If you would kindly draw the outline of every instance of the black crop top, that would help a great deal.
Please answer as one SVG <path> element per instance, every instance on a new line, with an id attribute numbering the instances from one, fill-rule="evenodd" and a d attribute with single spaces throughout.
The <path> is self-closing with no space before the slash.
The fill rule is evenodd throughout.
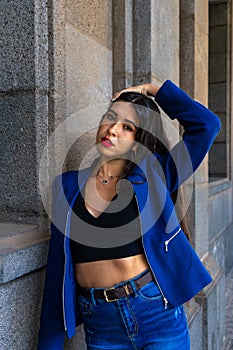
<path id="1" fill-rule="evenodd" d="M 71 220 L 71 227 L 70 242 L 73 261 L 75 263 L 92 262 L 102 260 L 122 258 L 141 254 L 143 250 L 140 223 L 137 205 L 135 197 L 133 195 L 130 203 L 127 197 L 127 193 L 122 192 L 115 196 L 105 211 L 97 218 L 91 215 L 86 208 L 84 200 L 81 194 L 79 194 L 74 205 Z"/>

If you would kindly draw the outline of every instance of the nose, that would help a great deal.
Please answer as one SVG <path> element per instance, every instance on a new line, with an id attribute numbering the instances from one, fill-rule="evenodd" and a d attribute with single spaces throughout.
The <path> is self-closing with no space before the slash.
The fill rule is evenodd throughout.
<path id="1" fill-rule="evenodd" d="M 109 124 L 108 131 L 109 135 L 112 136 L 117 136 L 117 133 L 118 135 L 120 125 L 119 124 L 121 123 L 117 122 L 112 122 L 114 123 Z"/>

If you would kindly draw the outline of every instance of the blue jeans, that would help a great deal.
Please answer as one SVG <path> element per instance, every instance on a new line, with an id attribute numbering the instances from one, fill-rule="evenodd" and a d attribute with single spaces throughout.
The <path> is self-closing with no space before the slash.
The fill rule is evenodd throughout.
<path id="1" fill-rule="evenodd" d="M 175 308 L 170 305 L 165 309 L 161 294 L 155 282 L 150 282 L 137 291 L 133 281 L 142 274 L 134 278 L 129 280 L 135 293 L 114 302 L 108 302 L 102 299 L 95 299 L 92 292 L 94 289 L 90 289 L 92 296 L 91 300 L 79 295 L 78 300 L 79 307 L 83 318 L 86 342 L 88 350 L 98 350 L 96 349 L 114 350 L 190 350 L 190 341 L 186 317 L 183 306 Z M 123 285 L 122 283 L 115 286 Z"/>

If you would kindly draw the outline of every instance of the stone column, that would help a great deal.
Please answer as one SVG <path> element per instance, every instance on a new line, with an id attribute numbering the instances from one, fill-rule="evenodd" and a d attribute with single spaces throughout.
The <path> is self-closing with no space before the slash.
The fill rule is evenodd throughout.
<path id="1" fill-rule="evenodd" d="M 113 45 L 112 38 L 112 2 L 108 0 L 96 0 L 90 1 L 82 0 L 78 1 L 74 0 L 60 0 L 54 2 L 54 9 L 56 16 L 54 19 L 54 35 L 55 49 L 57 42 L 65 45 L 61 47 L 62 53 L 59 57 L 59 52 L 55 52 L 54 71 L 55 77 L 62 67 L 62 73 L 64 93 L 64 99 L 61 105 L 64 110 L 64 118 L 67 128 L 65 131 L 67 142 L 71 134 L 77 138 L 71 148 L 66 160 L 67 168 L 73 170 L 78 168 L 82 159 L 95 145 L 95 134 L 96 128 L 101 117 L 100 110 L 102 105 L 107 105 L 112 95 L 112 78 L 113 74 L 112 61 L 112 49 Z M 65 341 L 65 349 L 85 350 L 86 346 L 84 340 L 84 333 L 81 325 L 77 330 L 77 335 L 71 339 Z M 119 5 L 117 1 L 115 5 L 115 11 L 123 11 L 117 19 L 120 21 L 114 30 L 119 30 L 119 37 L 114 40 L 119 40 L 119 45 L 124 44 L 124 36 L 120 37 L 122 28 L 121 23 L 122 18 L 124 11 L 124 7 L 121 0 Z M 120 56 L 125 54 L 121 52 L 122 45 L 119 49 L 116 45 L 115 49 L 120 58 L 120 64 L 126 60 Z M 79 138 L 79 133 L 83 126 L 86 131 Z M 73 129 L 71 131 L 69 120 L 74 120 Z M 59 106 L 58 102 L 55 98 L 54 104 Z M 57 122 L 59 115 L 57 114 L 54 119 Z M 121 70 L 114 73 L 121 75 Z"/>
<path id="2" fill-rule="evenodd" d="M 218 266 L 213 258 L 208 254 L 208 155 L 202 164 L 194 175 L 193 192 L 193 197 L 190 209 L 192 220 L 190 228 L 194 237 L 193 241 L 195 248 L 212 275 L 213 279 L 213 283 L 206 287 L 196 298 L 203 310 L 202 329 L 202 340 L 201 349 L 220 349 L 223 336 L 223 329 L 218 326 L 224 323 L 224 315 L 219 311 L 216 316 L 216 310 L 223 310 L 225 305 L 222 293 L 224 289 L 224 279 L 223 272 Z M 191 96 L 205 105 L 208 105 L 208 1 L 198 0 L 187 1 L 181 0 L 180 5 L 180 83 L 182 88 L 188 92 Z M 197 338 L 192 337 L 194 343 Z"/>
<path id="3" fill-rule="evenodd" d="M 133 0 L 133 38 L 132 36 L 133 44 L 133 85 L 141 84 L 146 83 L 151 80 L 151 0 L 143 0 L 145 1 L 137 0 Z"/>
<path id="4" fill-rule="evenodd" d="M 151 3 L 151 77 L 153 82 L 162 82 L 167 79 L 170 79 L 179 85 L 179 0 L 164 0 L 162 3 L 158 0 L 153 0 Z"/>
<path id="5" fill-rule="evenodd" d="M 48 230 L 48 223 L 41 202 L 39 186 L 39 166 L 41 154 L 48 137 L 48 97 L 49 93 L 48 34 L 48 22 L 47 1 L 41 0 L 9 1 L 3 0 L 0 5 L 1 67 L 0 92 L 1 136 L 1 184 L 0 203 L 0 301 L 1 305 L 0 326 L 1 331 L 0 344 L 0 349 L 35 349 L 36 347 L 43 279 L 43 270 L 38 270 L 45 265 L 47 256 Z"/>
<path id="6" fill-rule="evenodd" d="M 42 212 L 38 183 L 38 168 L 40 156 L 47 139 L 48 127 L 48 40 L 47 9 L 45 1 L 33 1 L 15 2 L 2 0 L 1 4 L 0 27 L 2 44 L 1 53 L 1 68 L 0 95 L 2 161 L 1 167 L 2 179 L 2 190 L 0 196 L 0 220 L 9 221 L 41 224 Z"/>
<path id="7" fill-rule="evenodd" d="M 127 86 L 131 86 L 132 84 L 133 65 L 132 46 L 132 8 L 133 0 L 112 0 L 112 40 L 113 68 L 112 66 L 113 71 L 112 78 L 113 92 L 119 91 L 121 89 Z"/>

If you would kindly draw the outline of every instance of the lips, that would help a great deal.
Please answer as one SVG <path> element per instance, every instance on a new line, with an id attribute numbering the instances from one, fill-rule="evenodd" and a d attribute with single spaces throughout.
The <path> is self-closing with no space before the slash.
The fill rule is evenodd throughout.
<path id="1" fill-rule="evenodd" d="M 101 139 L 101 143 L 106 147 L 113 147 L 114 145 L 111 140 L 110 138 L 106 137 L 102 137 Z"/>

